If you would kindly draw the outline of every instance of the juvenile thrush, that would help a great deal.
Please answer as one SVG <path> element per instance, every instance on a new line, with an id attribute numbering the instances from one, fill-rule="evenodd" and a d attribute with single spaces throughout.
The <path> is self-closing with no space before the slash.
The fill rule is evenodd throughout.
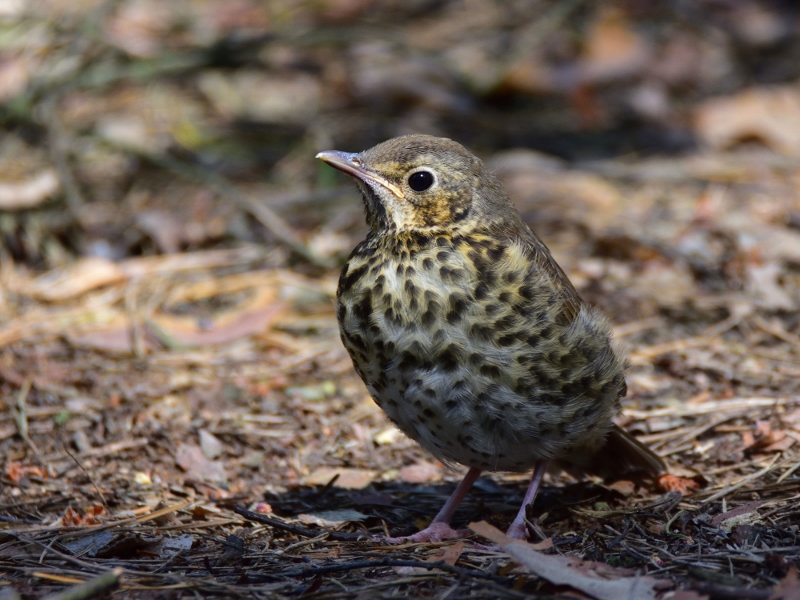
<path id="1" fill-rule="evenodd" d="M 453 512 L 482 471 L 535 471 L 525 499 L 508 532 L 512 537 L 527 538 L 525 515 L 551 459 L 587 471 L 605 474 L 636 468 L 653 473 L 664 472 L 663 461 L 612 422 L 625 391 L 624 360 L 616 348 L 606 318 L 584 303 L 543 242 L 526 226 L 499 183 L 478 158 L 452 140 L 424 135 L 410 135 L 391 139 L 361 153 L 321 152 L 316 157 L 354 177 L 363 196 L 370 233 L 351 253 L 338 284 L 338 319 L 342 340 L 372 397 L 403 432 L 443 462 L 468 465 L 468 473 L 428 528 L 407 538 L 388 538 L 392 541 L 436 541 L 469 533 L 449 527 Z"/>

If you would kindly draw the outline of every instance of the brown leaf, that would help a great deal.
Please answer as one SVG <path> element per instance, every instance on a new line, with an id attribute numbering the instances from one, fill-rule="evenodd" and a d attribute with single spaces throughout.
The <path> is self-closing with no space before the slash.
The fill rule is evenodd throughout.
<path id="1" fill-rule="evenodd" d="M 200 445 L 204 454 L 208 459 L 213 460 L 219 457 L 224 449 L 222 443 L 218 438 L 208 431 L 204 429 L 199 431 Z"/>
<path id="2" fill-rule="evenodd" d="M 457 562 L 460 556 L 464 549 L 465 545 L 463 541 L 459 541 L 452 546 L 448 547 L 443 554 L 441 558 L 447 564 L 454 566 Z"/>
<path id="3" fill-rule="evenodd" d="M 211 461 L 204 455 L 202 450 L 199 446 L 192 444 L 180 443 L 175 454 L 175 461 L 178 466 L 185 471 L 192 477 L 199 479 L 204 479 L 214 481 L 225 481 L 227 478 L 227 471 L 222 463 L 218 461 Z"/>
<path id="4" fill-rule="evenodd" d="M 15 210 L 29 209 L 40 204 L 53 195 L 60 187 L 60 183 L 54 170 L 46 170 L 26 180 L 17 182 L 6 182 L 0 183 L 0 210 L 10 211 Z"/>
<path id="5" fill-rule="evenodd" d="M 33 281 L 28 292 L 34 296 L 50 302 L 69 300 L 89 291 L 100 287 L 117 283 L 125 279 L 125 275 L 119 267 L 109 260 L 97 257 L 86 257 L 78 260 L 67 268 L 53 270 L 39 277 Z"/>
<path id="6" fill-rule="evenodd" d="M 667 474 L 660 477 L 657 483 L 660 490 L 667 492 L 678 492 L 685 496 L 690 494 L 701 486 L 698 483 L 692 479 L 682 477 L 672 474 Z"/>
<path id="7" fill-rule="evenodd" d="M 789 570 L 786 575 L 778 584 L 771 595 L 769 596 L 768 600 L 795 600 L 800 597 L 800 579 L 797 568 L 793 565 Z"/>
<path id="8" fill-rule="evenodd" d="M 755 138 L 775 150 L 788 155 L 800 156 L 800 89 L 796 86 L 776 86 L 749 89 L 731 97 L 715 98 L 701 104 L 695 114 L 695 125 L 698 133 L 711 148 L 721 149 L 729 147 L 738 142 Z"/>
<path id="9" fill-rule="evenodd" d="M 644 67 L 650 59 L 650 48 L 644 39 L 636 33 L 631 24 L 620 10 L 613 8 L 602 8 L 587 34 L 585 56 L 582 66 L 583 79 L 588 82 L 607 81 L 629 76 Z"/>
<path id="10" fill-rule="evenodd" d="M 308 485 L 325 485 L 329 483 L 334 476 L 338 474 L 339 476 L 333 484 L 334 487 L 346 489 L 360 489 L 365 487 L 375 479 L 377 473 L 372 470 L 349 468 L 341 468 L 321 467 L 302 479 L 303 484 Z"/>
<path id="11" fill-rule="evenodd" d="M 196 317 L 181 317 L 160 313 L 148 321 L 148 329 L 167 346 L 198 347 L 213 345 L 223 345 L 249 336 L 263 334 L 283 312 L 287 306 L 282 302 L 274 300 L 278 291 L 274 289 L 260 289 L 253 300 L 235 310 L 230 311 L 218 317 L 211 323 L 199 323 Z"/>
<path id="12" fill-rule="evenodd" d="M 726 520 L 755 511 L 759 507 L 764 504 L 767 500 L 761 500 L 744 504 L 728 511 L 717 515 L 711 520 L 711 525 L 716 526 Z"/>
<path id="13" fill-rule="evenodd" d="M 89 349 L 115 354 L 129 354 L 133 352 L 133 348 L 131 332 L 127 319 L 119 319 L 117 323 L 98 328 L 81 331 L 67 332 L 66 336 L 67 340 L 73 347 Z M 157 347 L 156 342 L 145 337 L 143 341 L 144 348 L 148 351 L 154 351 Z"/>
<path id="14" fill-rule="evenodd" d="M 442 465 L 426 461 L 421 461 L 416 464 L 404 467 L 399 470 L 399 475 L 402 480 L 408 483 L 423 483 L 441 480 L 442 476 Z"/>
<path id="15" fill-rule="evenodd" d="M 496 543 L 504 551 L 532 573 L 556 585 L 566 585 L 600 600 L 618 600 L 622 598 L 636 598 L 642 600 L 655 600 L 655 590 L 671 584 L 646 576 L 641 576 L 628 569 L 618 569 L 603 563 L 583 560 L 577 557 L 543 554 L 535 550 L 531 544 L 507 536 L 486 522 L 470 523 L 470 529 Z"/>
<path id="16" fill-rule="evenodd" d="M 607 486 L 611 489 L 616 491 L 626 497 L 631 496 L 635 491 L 635 485 L 632 481 L 626 480 L 620 480 L 612 483 Z"/>

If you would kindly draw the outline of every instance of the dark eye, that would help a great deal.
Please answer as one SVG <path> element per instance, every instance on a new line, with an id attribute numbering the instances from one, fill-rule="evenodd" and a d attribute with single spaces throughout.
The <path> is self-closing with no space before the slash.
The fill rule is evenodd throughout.
<path id="1" fill-rule="evenodd" d="M 435 180 L 434 175 L 428 171 L 419 171 L 412 174 L 408 179 L 408 184 L 411 189 L 417 192 L 421 192 L 430 188 L 433 184 Z"/>

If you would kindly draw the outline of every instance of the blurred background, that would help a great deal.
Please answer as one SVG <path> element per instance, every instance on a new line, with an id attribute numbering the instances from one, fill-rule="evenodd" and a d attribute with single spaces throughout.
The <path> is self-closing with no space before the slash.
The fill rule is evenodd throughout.
<path id="1" fill-rule="evenodd" d="M 358 202 L 344 178 L 312 159 L 319 149 L 362 150 L 390 137 L 415 132 L 452 137 L 492 162 L 519 206 L 546 237 L 583 213 L 587 202 L 612 211 L 613 193 L 602 183 L 561 181 L 552 175 L 570 166 L 612 177 L 631 176 L 625 166 L 645 158 L 699 155 L 752 145 L 771 151 L 770 161 L 795 160 L 800 154 L 800 7 L 791 1 L 697 0 L 589 2 L 578 0 L 225 0 L 48 0 L 1 0 L 0 5 L 0 258 L 42 270 L 64 265 L 78 255 L 112 259 L 246 243 L 274 245 L 273 264 L 298 262 L 329 266 L 341 261 L 364 229 Z M 625 228 L 622 214 L 603 222 Z M 674 176 L 663 164 L 657 176 Z"/>
<path id="2" fill-rule="evenodd" d="M 0 0 L 0 503 L 7 528 L 32 523 L 81 525 L 198 501 L 204 509 L 180 512 L 181 527 L 202 524 L 209 506 L 227 517 L 213 526 L 219 540 L 235 531 L 260 548 L 266 529 L 241 530 L 232 503 L 288 517 L 334 508 L 353 508 L 337 521 L 303 520 L 357 531 L 401 528 L 440 509 L 446 489 L 420 485 L 460 478 L 391 426 L 365 390 L 340 342 L 334 307 L 338 269 L 366 231 L 360 197 L 349 179 L 313 158 L 321 150 L 359 151 L 400 134 L 423 133 L 453 137 L 483 158 L 585 299 L 606 311 L 631 359 L 622 424 L 667 460 L 671 474 L 686 479 L 679 487 L 599 482 L 582 486 L 567 475 L 550 474 L 537 504 L 538 522 L 562 552 L 660 572 L 682 579 L 699 564 L 717 578 L 737 567 L 736 585 L 771 586 L 795 563 L 800 447 L 800 2 L 772 0 Z M 506 526 L 517 510 L 525 476 L 495 474 L 478 484 L 457 517 Z M 630 529 L 631 511 L 579 513 L 575 506 L 648 505 L 666 491 L 694 489 L 695 493 L 641 518 L 662 520 Z M 281 548 L 266 563 L 295 568 L 299 552 L 324 562 L 341 550 L 294 545 L 292 536 L 273 531 L 266 547 Z M 20 540 L 6 543 L 0 562 L 25 581 L 42 570 L 42 553 Z M 204 534 L 188 535 L 188 573 L 211 573 L 207 556 L 223 549 Z M 137 559 L 130 569 L 147 568 L 131 545 L 99 540 L 97 556 Z M 730 505 L 738 522 L 729 538 L 715 524 Z M 488 555 L 470 559 L 473 568 L 498 570 Z M 433 574 L 443 598 L 455 590 L 442 574 Z M 667 552 L 654 560 L 652 535 Z M 281 574 L 292 599 L 302 592 Z M 88 561 L 87 545 L 69 549 Z"/>

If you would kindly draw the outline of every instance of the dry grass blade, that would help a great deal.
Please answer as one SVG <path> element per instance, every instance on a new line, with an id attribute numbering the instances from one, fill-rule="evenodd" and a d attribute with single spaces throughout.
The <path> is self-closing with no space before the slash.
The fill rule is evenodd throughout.
<path id="1" fill-rule="evenodd" d="M 702 501 L 704 505 L 724 497 L 737 490 L 743 487 L 749 483 L 762 477 L 770 472 L 781 455 L 777 454 L 768 465 L 759 471 L 746 477 L 740 481 L 717 492 Z"/>
<path id="2" fill-rule="evenodd" d="M 115 568 L 94 578 L 67 589 L 62 592 L 49 595 L 44 598 L 44 600 L 89 600 L 107 593 L 113 590 L 119 586 L 123 569 L 119 568 Z"/>

